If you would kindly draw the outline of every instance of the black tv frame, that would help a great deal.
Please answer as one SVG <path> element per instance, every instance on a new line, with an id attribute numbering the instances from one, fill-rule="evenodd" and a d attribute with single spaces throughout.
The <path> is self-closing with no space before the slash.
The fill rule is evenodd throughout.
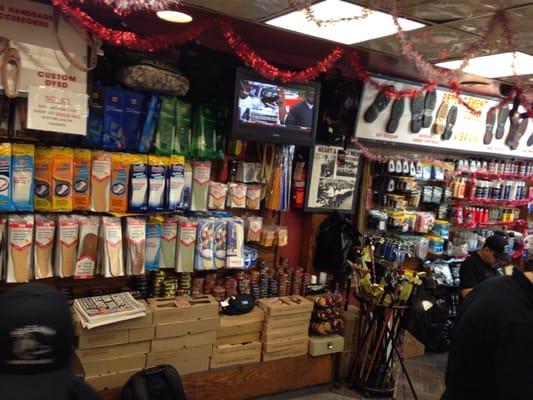
<path id="1" fill-rule="evenodd" d="M 315 141 L 318 119 L 320 95 L 320 83 L 316 82 L 298 83 L 284 83 L 270 80 L 261 76 L 252 70 L 244 68 L 237 68 L 235 83 L 231 137 L 251 141 L 257 141 L 274 143 L 291 144 L 305 146 L 312 146 Z M 269 125 L 249 124 L 241 122 L 239 118 L 238 108 L 240 86 L 239 84 L 241 80 L 250 80 L 255 81 L 302 90 L 312 87 L 315 92 L 315 103 L 313 109 L 313 120 L 312 127 L 310 132 L 304 132 L 300 130 L 288 127 L 278 127 Z"/>

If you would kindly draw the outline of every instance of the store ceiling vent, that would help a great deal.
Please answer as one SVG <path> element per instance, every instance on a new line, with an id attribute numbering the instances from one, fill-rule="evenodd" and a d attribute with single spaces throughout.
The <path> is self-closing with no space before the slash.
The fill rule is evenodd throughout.
<path id="1" fill-rule="evenodd" d="M 488 78 L 494 78 L 509 77 L 515 75 L 526 75 L 533 74 L 533 56 L 520 52 L 516 52 L 515 67 L 513 72 L 513 52 L 502 53 L 472 58 L 464 70 L 464 72 Z M 436 65 L 443 68 L 454 69 L 458 69 L 462 63 L 462 60 L 449 61 L 437 63 Z"/>
<path id="2" fill-rule="evenodd" d="M 397 32 L 391 15 L 378 11 L 369 11 L 369 15 L 364 18 L 318 25 L 313 21 L 308 19 L 304 11 L 295 11 L 266 21 L 267 24 L 316 37 L 346 44 L 354 44 L 377 38 L 391 35 Z M 365 8 L 355 4 L 340 0 L 325 0 L 311 6 L 312 13 L 317 20 L 325 21 L 354 16 L 365 16 Z M 400 17 L 399 21 L 404 31 L 408 31 L 424 27 L 424 24 Z"/>

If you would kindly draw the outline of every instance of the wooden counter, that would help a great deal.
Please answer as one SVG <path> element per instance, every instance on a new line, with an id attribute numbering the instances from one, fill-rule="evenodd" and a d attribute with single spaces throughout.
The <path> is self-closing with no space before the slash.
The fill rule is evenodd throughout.
<path id="1" fill-rule="evenodd" d="M 209 400 L 213 399 L 228 400 L 240 400 L 308 387 L 331 382 L 333 373 L 334 354 L 317 357 L 305 356 L 252 364 L 236 367 L 230 367 L 217 370 L 193 374 L 182 377 L 183 384 L 186 392 L 187 400 Z M 119 400 L 121 389 L 102 391 L 102 400 Z"/>

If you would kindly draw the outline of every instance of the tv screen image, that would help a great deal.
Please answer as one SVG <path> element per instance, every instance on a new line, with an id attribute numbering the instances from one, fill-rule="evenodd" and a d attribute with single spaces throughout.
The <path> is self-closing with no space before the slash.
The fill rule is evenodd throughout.
<path id="1" fill-rule="evenodd" d="M 314 82 L 302 83 L 281 83 L 268 80 L 247 69 L 238 69 L 237 73 L 235 89 L 233 136 L 243 139 L 307 145 L 313 144 L 315 135 L 320 85 Z"/>
<path id="2" fill-rule="evenodd" d="M 239 117 L 240 121 L 246 123 L 270 125 L 283 127 L 283 126 L 308 132 L 312 130 L 315 98 L 315 92 L 314 88 L 305 89 L 298 89 L 249 80 L 240 80 L 239 104 Z"/>

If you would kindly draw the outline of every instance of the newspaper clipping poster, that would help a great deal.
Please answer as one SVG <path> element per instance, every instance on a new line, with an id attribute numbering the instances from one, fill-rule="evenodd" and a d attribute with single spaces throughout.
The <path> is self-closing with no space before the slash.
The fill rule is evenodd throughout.
<path id="1" fill-rule="evenodd" d="M 313 148 L 311 171 L 309 182 L 308 198 L 306 204 L 306 211 L 330 211 L 335 210 L 346 213 L 352 213 L 357 180 L 358 175 L 360 152 L 355 149 L 343 149 L 342 147 L 318 145 Z"/>

